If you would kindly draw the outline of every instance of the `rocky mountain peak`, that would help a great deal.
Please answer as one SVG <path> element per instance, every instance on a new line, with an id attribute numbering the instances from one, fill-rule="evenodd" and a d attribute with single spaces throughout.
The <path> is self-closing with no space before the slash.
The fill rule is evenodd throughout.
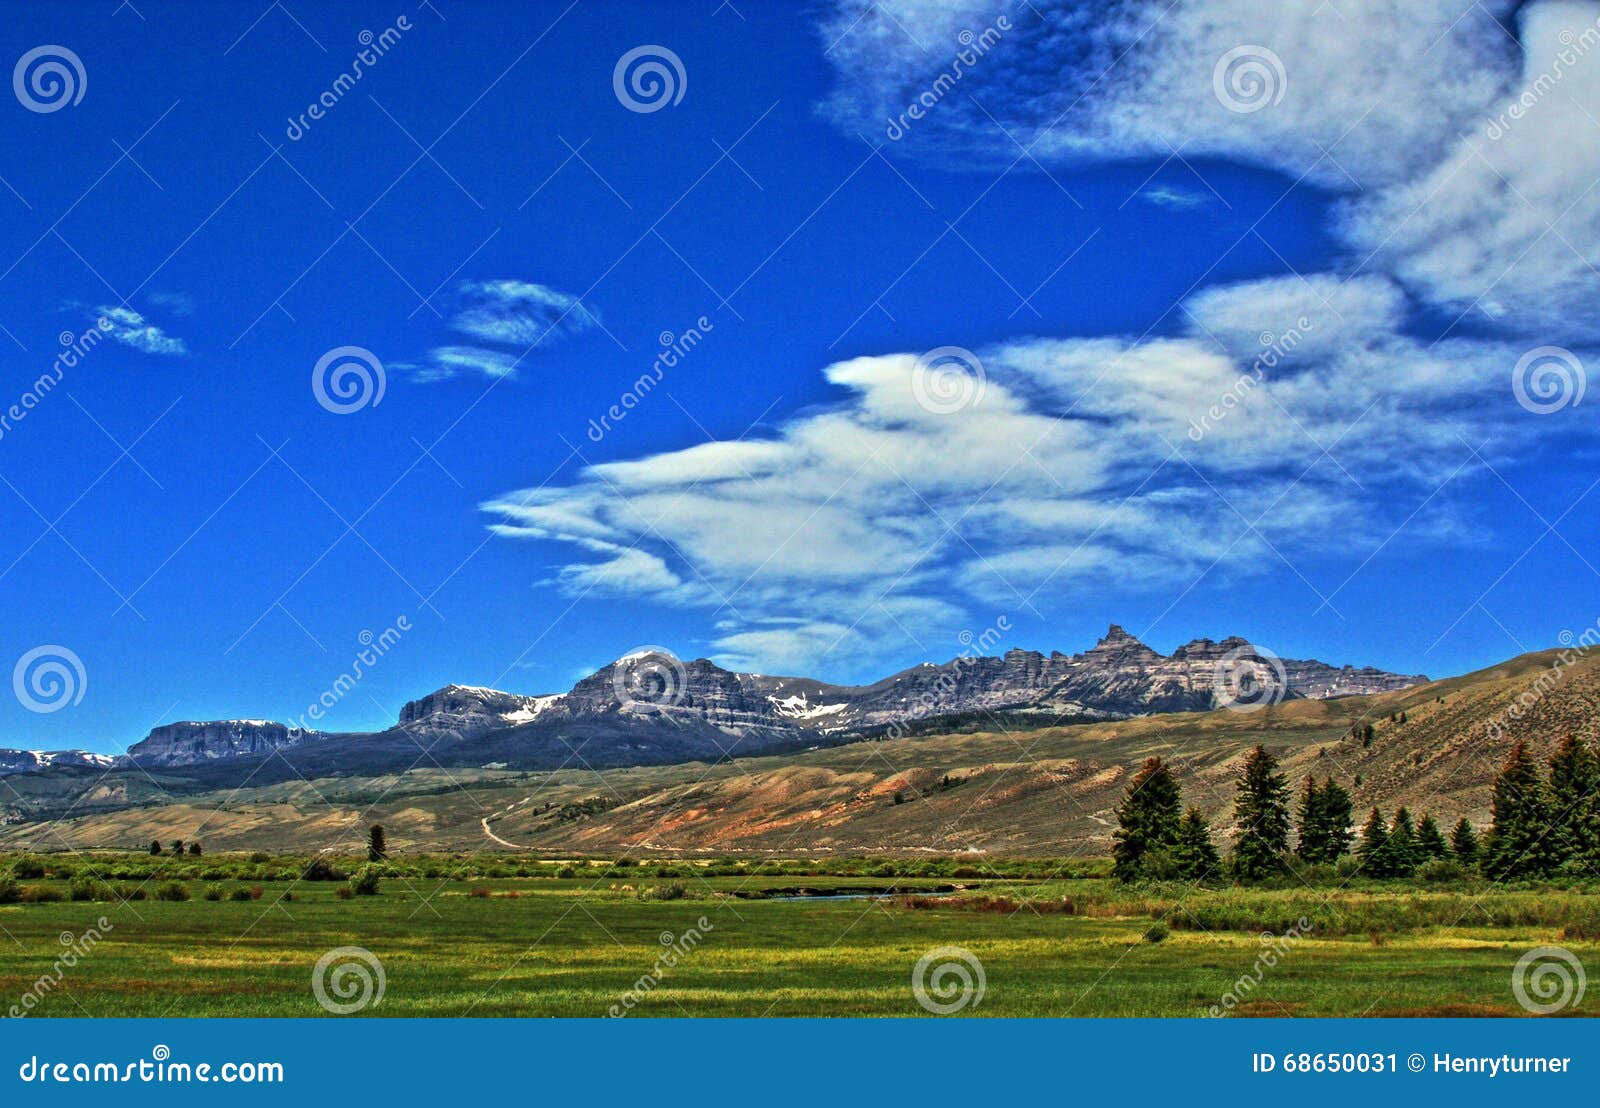
<path id="1" fill-rule="evenodd" d="M 300 730 L 274 721 L 251 719 L 235 719 L 215 721 L 182 721 L 155 727 L 143 740 L 130 746 L 127 758 L 146 765 L 174 765 L 189 764 L 223 758 L 266 754 L 322 737 L 319 733 Z"/>

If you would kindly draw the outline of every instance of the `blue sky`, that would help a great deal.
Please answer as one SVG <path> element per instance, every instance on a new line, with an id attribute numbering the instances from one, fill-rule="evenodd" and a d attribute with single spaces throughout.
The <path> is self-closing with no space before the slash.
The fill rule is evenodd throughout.
<path id="1" fill-rule="evenodd" d="M 8 64 L 45 45 L 70 50 L 67 103 L 26 81 L 0 107 L 0 369 L 9 406 L 50 372 L 61 341 L 105 324 L 104 339 L 0 432 L 0 555 L 5 667 L 42 646 L 65 647 L 83 666 L 59 711 L 0 699 L 0 746 L 117 750 L 174 718 L 295 718 L 349 668 L 367 633 L 410 625 L 326 721 L 340 730 L 383 727 L 405 700 L 450 681 L 545 693 L 642 644 L 750 668 L 854 681 L 951 655 L 1004 615 L 1007 647 L 1083 649 L 1114 620 L 1158 647 L 1238 633 L 1277 653 L 1445 676 L 1550 644 L 1597 619 L 1594 400 L 1573 401 L 1593 359 L 1600 225 L 1600 56 L 1585 45 L 1600 4 L 1425 3 L 1384 15 L 1289 3 L 1271 20 L 1241 4 L 799 5 L 197 5 L 5 5 Z M 317 403 L 313 367 L 342 346 L 372 352 L 384 382 L 342 414 Z M 399 16 L 382 56 L 317 118 L 295 123 Z M 617 61 L 640 46 L 662 64 L 635 93 L 613 87 Z M 657 379 L 652 363 L 692 329 L 697 341 Z M 653 76 L 669 83 L 666 102 L 625 104 Z M 625 418 L 590 428 L 630 393 Z"/>

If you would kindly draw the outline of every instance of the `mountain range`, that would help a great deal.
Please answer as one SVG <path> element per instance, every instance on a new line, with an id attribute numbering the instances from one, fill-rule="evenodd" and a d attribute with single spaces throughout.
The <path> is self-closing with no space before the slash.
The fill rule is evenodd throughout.
<path id="1" fill-rule="evenodd" d="M 950 730 L 1116 720 L 1154 714 L 1381 693 L 1421 683 L 1427 678 L 1314 661 L 1281 659 L 1241 638 L 1197 639 L 1164 656 L 1114 624 L 1092 649 L 1073 655 L 1012 650 L 1001 656 L 966 654 L 941 664 L 924 663 L 865 686 L 840 686 L 813 679 L 732 672 L 704 658 L 684 662 L 662 649 L 641 650 L 604 666 L 561 695 L 528 696 L 452 684 L 404 705 L 394 726 L 375 733 L 322 732 L 262 719 L 178 722 L 159 726 L 116 758 L 77 751 L 47 752 L 0 750 L 0 776 L 84 768 L 175 769 L 215 787 L 246 780 L 261 784 L 288 779 L 396 773 L 419 767 L 535 770 L 657 765 L 794 751 L 861 740 Z"/>

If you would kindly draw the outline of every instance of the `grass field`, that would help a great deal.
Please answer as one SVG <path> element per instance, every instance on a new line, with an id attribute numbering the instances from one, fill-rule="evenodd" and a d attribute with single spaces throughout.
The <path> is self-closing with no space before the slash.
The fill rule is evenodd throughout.
<path id="1" fill-rule="evenodd" d="M 376 896 L 349 896 L 340 882 L 288 879 L 306 860 L 199 859 L 164 865 L 129 854 L 61 863 L 61 871 L 93 869 L 112 875 L 107 900 L 70 900 L 72 885 L 52 868 L 17 887 L 34 902 L 0 905 L 0 1003 L 44 1016 L 322 1016 L 312 983 L 317 960 L 339 947 L 362 947 L 382 966 L 382 1002 L 370 1003 L 352 975 L 324 975 L 325 995 L 368 1000 L 362 1016 L 579 1016 L 928 1015 L 911 987 L 919 959 L 941 947 L 962 947 L 981 965 L 983 989 L 969 988 L 961 1016 L 1202 1016 L 1217 1010 L 1239 1015 L 1523 1015 L 1512 985 L 1513 966 L 1531 948 L 1560 945 L 1591 966 L 1600 950 L 1600 894 L 1591 889 L 1357 884 L 1244 889 L 1124 888 L 1100 875 L 1100 864 L 1013 861 L 998 876 L 895 875 L 884 861 L 618 868 L 582 862 L 533 868 L 529 877 L 469 875 L 443 858 L 393 863 Z M 887 888 L 945 894 L 879 900 L 761 899 L 774 891 Z M 923 980 L 933 1001 L 959 1000 L 958 977 L 936 968 L 960 956 L 941 954 Z M 906 870 L 970 872 L 956 861 L 903 866 Z M 215 877 L 171 881 L 171 875 L 191 866 Z M 190 900 L 158 900 L 178 884 Z"/>

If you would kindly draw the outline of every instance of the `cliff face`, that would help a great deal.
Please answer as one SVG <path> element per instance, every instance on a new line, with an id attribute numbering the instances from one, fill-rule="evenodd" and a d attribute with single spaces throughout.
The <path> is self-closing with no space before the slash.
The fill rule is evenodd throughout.
<path id="1" fill-rule="evenodd" d="M 226 758 L 269 754 L 276 750 L 295 746 L 321 738 L 321 733 L 293 730 L 283 724 L 265 720 L 227 720 L 204 722 L 179 722 L 154 728 L 147 737 L 129 748 L 127 758 L 144 765 L 165 766 L 190 764 Z"/>

